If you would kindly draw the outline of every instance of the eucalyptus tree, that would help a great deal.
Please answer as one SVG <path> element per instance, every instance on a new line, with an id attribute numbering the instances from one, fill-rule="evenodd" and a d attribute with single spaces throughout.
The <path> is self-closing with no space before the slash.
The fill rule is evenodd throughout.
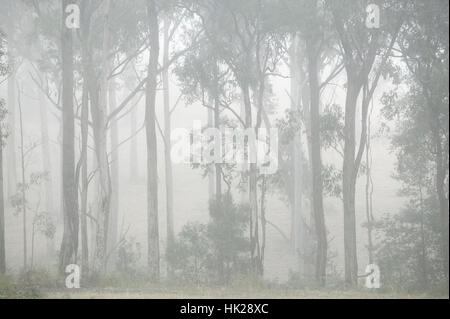
<path id="1" fill-rule="evenodd" d="M 75 150 L 74 146 L 75 138 L 74 97 L 74 80 L 73 76 L 74 70 L 73 32 L 66 26 L 66 6 L 75 3 L 70 0 L 64 0 L 61 6 L 62 17 L 61 30 L 61 54 L 62 76 L 62 122 L 63 130 L 62 153 L 62 173 L 64 228 L 60 252 L 59 267 L 59 272 L 64 273 L 67 265 L 77 262 L 78 242 L 79 225 L 78 208 L 77 186 L 75 178 Z"/>
<path id="2" fill-rule="evenodd" d="M 269 76 L 274 75 L 283 53 L 283 46 L 284 36 L 276 31 L 276 23 L 269 18 L 274 5 L 269 1 L 248 1 L 244 3 L 230 0 L 231 1 L 204 1 L 196 4 L 202 9 L 211 12 L 221 12 L 217 15 L 203 16 L 199 14 L 203 24 L 206 36 L 217 50 L 217 58 L 231 71 L 235 82 L 241 93 L 244 110 L 241 122 L 244 128 L 254 132 L 256 139 L 262 125 L 269 129 L 271 125 L 269 120 L 267 105 L 265 101 Z M 258 204 L 257 184 L 259 180 L 263 182 L 265 178 L 258 172 L 257 163 L 250 161 L 248 170 L 248 200 L 250 208 L 249 231 L 251 246 L 250 252 L 254 271 L 258 274 L 263 274 L 264 238 L 265 224 L 261 209 Z M 252 108 L 256 109 L 256 115 L 253 114 Z"/>
<path id="3" fill-rule="evenodd" d="M 292 79 L 291 99 L 294 106 L 294 110 L 299 118 L 297 122 L 297 137 L 293 140 L 295 144 L 293 154 L 299 154 L 304 141 L 298 137 L 302 130 L 306 131 L 306 147 L 311 168 L 311 201 L 313 221 L 315 232 L 315 279 L 321 285 L 325 285 L 327 258 L 327 234 L 323 204 L 325 187 L 324 182 L 325 170 L 323 166 L 321 153 L 326 147 L 323 136 L 326 129 L 323 122 L 324 115 L 322 96 L 330 81 L 337 77 L 343 69 L 341 59 L 334 48 L 336 41 L 330 21 L 330 13 L 324 1 L 281 1 L 280 14 L 286 17 L 284 26 L 292 35 L 290 54 Z M 303 191 L 294 185 L 295 193 L 294 197 L 300 196 Z M 299 166 L 294 169 L 294 173 L 302 168 L 300 162 L 293 165 Z M 302 179 L 298 175 L 296 179 Z M 297 229 L 301 226 L 297 223 Z M 297 213 L 304 216 L 304 213 Z M 304 234 L 307 229 L 303 229 Z"/>
<path id="4" fill-rule="evenodd" d="M 0 97 L 0 274 L 4 274 L 6 271 L 6 257 L 5 252 L 6 248 L 5 239 L 5 212 L 4 193 L 3 170 L 3 151 L 4 141 L 7 135 L 4 126 L 4 121 L 7 113 L 4 107 L 4 100 Z M 4 35 L 0 28 L 0 78 L 2 81 L 5 75 L 6 75 L 8 70 L 5 58 L 6 56 L 4 48 Z"/>
<path id="5" fill-rule="evenodd" d="M 404 110 L 397 108 L 392 109 L 407 119 L 410 126 L 403 129 L 402 133 L 404 138 L 398 140 L 397 146 L 399 150 L 412 146 L 411 142 L 415 144 L 417 148 L 427 147 L 427 160 L 431 161 L 434 171 L 433 178 L 438 201 L 441 231 L 441 247 L 444 272 L 448 279 L 448 215 L 449 211 L 448 202 L 448 179 L 449 125 L 448 120 L 449 110 L 448 79 L 449 65 L 448 2 L 439 0 L 427 2 L 415 1 L 405 4 L 405 13 L 407 17 L 403 31 L 399 34 L 398 48 L 401 58 L 410 75 L 404 79 L 409 82 L 410 90 L 408 95 L 409 103 L 405 105 Z M 407 135 L 414 131 L 421 132 L 423 143 L 419 143 Z"/>
<path id="6" fill-rule="evenodd" d="M 381 25 L 373 27 L 365 22 L 369 19 L 366 12 L 371 1 L 328 1 L 329 6 L 332 13 L 334 28 L 339 39 L 339 49 L 342 55 L 347 78 L 345 108 L 344 141 L 343 182 L 342 180 L 344 219 L 345 282 L 353 286 L 357 284 L 358 269 L 357 262 L 356 216 L 355 205 L 356 181 L 363 154 L 365 150 L 368 107 L 395 42 L 403 21 L 397 16 L 399 3 L 388 1 L 374 2 L 383 18 Z M 358 107 L 358 99 L 362 92 L 361 103 L 362 125 L 358 149 L 356 147 L 356 111 Z"/>

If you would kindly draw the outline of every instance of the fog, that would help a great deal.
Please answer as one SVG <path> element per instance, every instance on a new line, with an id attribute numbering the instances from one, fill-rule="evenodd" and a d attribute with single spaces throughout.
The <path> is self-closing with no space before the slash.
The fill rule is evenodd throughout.
<path id="1" fill-rule="evenodd" d="M 215 287 L 227 287 L 232 298 L 255 286 L 264 292 L 247 292 L 248 296 L 279 297 L 279 288 L 287 288 L 289 297 L 317 297 L 323 289 L 332 299 L 341 288 L 349 287 L 348 297 L 364 297 L 373 290 L 386 299 L 404 291 L 448 296 L 448 202 L 448 3 L 444 1 L 322 1 L 258 0 L 245 2 L 232 0 L 160 1 L 73 0 L 20 1 L 0 0 L 0 85 L 3 179 L 0 254 L 1 273 L 9 276 L 0 292 L 22 277 L 34 280 L 40 298 L 67 293 L 101 298 L 102 288 L 117 287 L 114 297 L 122 297 L 121 290 L 138 287 L 139 294 L 150 297 L 172 295 L 152 291 L 152 282 L 164 287 L 180 287 L 179 297 L 190 297 L 189 286 Z M 208 163 L 202 150 L 191 148 L 202 163 L 175 161 L 173 147 L 192 146 L 192 129 L 199 120 L 208 154 L 222 159 Z M 74 279 L 82 288 L 76 292 L 67 287 L 68 265 L 79 267 L 81 278 Z M 214 129 L 234 128 L 235 140 L 225 141 L 207 133 Z M 227 147 L 244 156 L 245 164 L 214 153 Z M 173 133 L 182 128 L 188 132 L 184 143 Z M 277 169 L 266 173 L 268 163 Z"/>

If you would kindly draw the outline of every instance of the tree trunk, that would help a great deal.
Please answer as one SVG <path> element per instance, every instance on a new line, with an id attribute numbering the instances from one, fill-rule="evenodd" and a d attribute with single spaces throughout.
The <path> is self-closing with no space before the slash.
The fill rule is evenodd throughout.
<path id="1" fill-rule="evenodd" d="M 81 215 L 80 219 L 81 225 L 81 243 L 82 265 L 82 271 L 84 275 L 88 275 L 89 269 L 89 247 L 88 242 L 87 219 L 87 207 L 88 185 L 88 170 L 87 161 L 88 127 L 89 105 L 88 86 L 86 76 L 83 82 L 83 89 L 81 117 L 81 166 L 82 164 L 81 173 L 81 209 L 80 211 Z"/>
<path id="2" fill-rule="evenodd" d="M 214 199 L 215 193 L 215 186 L 214 188 L 215 182 L 215 176 L 213 170 L 208 170 L 208 198 L 209 202 Z M 207 108 L 207 126 L 208 128 L 213 127 L 213 111 L 211 108 Z"/>
<path id="3" fill-rule="evenodd" d="M 372 234 L 373 225 L 372 196 L 373 189 L 371 171 L 371 143 L 370 120 L 370 116 L 367 121 L 367 125 L 366 130 L 367 130 L 366 139 L 366 184 L 365 192 L 366 208 L 367 232 L 368 240 L 367 246 L 369 258 L 369 264 L 373 264 L 373 251 L 374 253 Z"/>
<path id="4" fill-rule="evenodd" d="M 110 213 L 111 197 L 111 181 L 107 150 L 107 97 L 108 85 L 107 76 L 109 68 L 109 60 L 108 62 L 110 43 L 109 16 L 110 6 L 110 0 L 106 0 L 103 13 L 104 19 L 103 33 L 102 66 L 99 84 L 99 92 L 97 92 L 96 87 L 89 82 L 91 102 L 91 110 L 93 125 L 94 140 L 97 163 L 99 188 L 98 195 L 96 243 L 95 260 L 95 267 L 100 267 L 106 270 L 108 233 Z"/>
<path id="5" fill-rule="evenodd" d="M 81 235 L 82 274 L 86 277 L 89 273 L 89 249 L 88 226 L 87 218 L 88 210 L 88 189 L 89 185 L 88 176 L 88 149 L 89 119 L 89 87 L 94 85 L 91 74 L 91 57 L 89 48 L 90 42 L 90 28 L 91 16 L 89 13 L 88 4 L 87 2 L 83 2 L 80 9 L 81 11 L 82 22 L 81 29 L 81 48 L 83 75 L 82 101 L 81 118 L 81 153 L 80 158 L 82 167 L 81 168 L 81 207 L 80 211 Z M 92 224 L 94 220 L 90 219 Z M 94 234 L 92 230 L 90 234 Z M 93 248 L 94 244 L 90 247 Z"/>
<path id="6" fill-rule="evenodd" d="M 345 279 L 346 283 L 352 286 L 356 286 L 357 282 L 357 270 L 358 272 L 357 261 L 356 233 L 355 200 L 355 187 L 356 177 L 355 154 L 355 120 L 357 100 L 360 91 L 360 87 L 348 72 L 348 82 L 345 109 L 345 115 L 344 138 L 345 143 L 344 150 L 343 173 L 343 194 L 344 216 L 344 238 L 345 260 Z"/>
<path id="7" fill-rule="evenodd" d="M 137 143 L 137 119 L 138 103 L 139 99 L 136 95 L 133 99 L 133 106 L 131 110 L 130 117 L 130 136 L 133 136 L 130 140 L 129 159 L 129 169 L 130 177 L 129 175 L 130 182 L 135 183 L 138 181 L 139 177 L 138 166 L 139 168 L 139 163 Z"/>
<path id="8" fill-rule="evenodd" d="M 117 258 L 116 247 L 118 234 L 119 202 L 119 170 L 118 141 L 118 127 L 116 118 L 113 118 L 110 123 L 111 155 L 111 162 L 110 166 L 111 172 L 111 194 L 110 221 L 108 229 L 109 232 L 107 246 L 107 250 L 109 258 L 108 262 L 115 264 Z M 114 79 L 111 79 L 109 85 L 109 112 L 116 110 L 116 84 Z"/>
<path id="9" fill-rule="evenodd" d="M 158 192 L 157 159 L 157 142 L 156 138 L 155 115 L 156 93 L 157 85 L 157 74 L 159 50 L 159 34 L 158 15 L 155 2 L 154 0 L 147 0 L 147 4 L 148 24 L 150 36 L 150 53 L 148 65 L 148 76 L 146 86 L 146 100 L 145 123 L 147 146 L 147 202 L 148 260 L 149 274 L 152 280 L 159 281 L 160 273 L 159 231 L 158 222 Z"/>
<path id="10" fill-rule="evenodd" d="M 4 274 L 6 271 L 5 240 L 5 219 L 4 201 L 3 178 L 3 132 L 0 126 L 0 274 Z"/>
<path id="11" fill-rule="evenodd" d="M 250 209 L 249 222 L 250 244 L 250 253 L 252 269 L 258 274 L 259 247 L 258 239 L 258 225 L 257 220 L 258 216 L 257 211 L 258 207 L 257 200 L 257 189 L 256 191 L 257 184 L 257 180 L 256 163 L 250 163 L 249 166 L 248 189 L 249 203 Z M 250 97 L 249 88 L 247 84 L 242 84 L 241 88 L 244 100 L 245 114 L 245 121 L 246 129 L 252 129 L 252 121 L 251 102 Z M 249 152 L 249 158 L 253 155 Z M 249 150 L 250 149 L 247 144 L 246 146 Z"/>
<path id="12" fill-rule="evenodd" d="M 15 69 L 8 77 L 7 83 L 8 99 L 7 103 L 8 111 L 8 123 L 9 129 L 6 148 L 7 160 L 7 191 L 8 197 L 13 196 L 17 191 L 17 175 L 16 142 L 16 133 L 15 135 L 16 128 L 15 117 L 16 101 L 15 84 L 16 86 Z"/>
<path id="13" fill-rule="evenodd" d="M 166 195 L 167 241 L 167 248 L 172 246 L 174 239 L 174 228 L 173 205 L 173 179 L 171 155 L 171 141 L 170 137 L 171 131 L 171 118 L 170 109 L 169 71 L 168 67 L 169 59 L 169 32 L 170 20 L 167 16 L 164 21 L 164 47 L 163 64 L 165 67 L 162 73 L 162 77 L 164 90 L 164 120 L 165 158 L 165 173 Z"/>
<path id="14" fill-rule="evenodd" d="M 320 286 L 324 286 L 326 279 L 327 247 L 326 230 L 323 206 L 323 191 L 322 170 L 321 153 L 320 130 L 320 93 L 318 75 L 318 61 L 317 44 L 316 40 L 311 38 L 307 40 L 308 68 L 310 91 L 310 108 L 311 130 L 311 167 L 312 165 L 313 199 L 314 221 L 316 231 L 317 241 L 316 264 L 316 269 L 315 274 L 316 280 Z"/>
<path id="15" fill-rule="evenodd" d="M 19 90 L 18 99 L 19 118 L 20 130 L 20 143 L 21 163 L 22 187 L 20 187 L 21 191 L 22 199 L 22 207 L 23 221 L 22 225 L 23 229 L 23 267 L 25 272 L 27 269 L 27 216 L 26 193 L 26 180 L 25 173 L 24 142 L 23 119 L 22 115 L 21 98 L 20 92 Z"/>
<path id="16" fill-rule="evenodd" d="M 304 227 L 302 216 L 302 167 L 301 144 L 301 126 L 296 131 L 292 142 L 293 162 L 293 198 L 291 204 L 291 244 L 298 257 L 298 268 L 300 276 L 304 276 L 305 268 L 304 261 L 305 251 L 303 251 L 304 246 L 302 242 L 307 238 L 304 235 Z M 298 42 L 297 36 L 294 34 L 292 37 L 292 41 L 289 53 L 290 55 L 290 63 L 291 81 L 290 86 L 291 104 L 291 108 L 294 114 L 299 114 L 299 102 L 300 82 L 298 69 L 299 67 L 298 54 L 297 50 Z"/>
<path id="17" fill-rule="evenodd" d="M 66 265 L 76 263 L 77 257 L 79 220 L 78 215 L 77 188 L 75 181 L 75 177 L 74 122 L 73 97 L 73 60 L 72 31 L 65 26 L 65 7 L 73 2 L 69 0 L 64 0 L 62 4 L 62 30 L 61 34 L 62 48 L 62 111 L 63 130 L 62 153 L 63 206 L 64 222 L 64 226 L 63 237 L 60 252 L 59 269 L 60 273 L 64 274 Z"/>
<path id="18" fill-rule="evenodd" d="M 38 90 L 39 97 L 39 101 L 41 134 L 42 152 L 43 166 L 43 170 L 47 175 L 45 182 L 46 211 L 50 215 L 52 223 L 56 221 L 56 215 L 54 209 L 54 197 L 53 188 L 52 169 L 50 157 L 50 149 L 48 131 L 47 112 L 44 95 L 41 90 Z M 47 238 L 47 256 L 52 258 L 55 253 L 54 238 Z"/>
<path id="19" fill-rule="evenodd" d="M 427 284 L 427 266 L 426 247 L 426 243 L 424 225 L 424 209 L 423 198 L 422 187 L 422 183 L 420 180 L 419 185 L 419 196 L 420 208 L 419 206 L 420 212 L 420 226 L 421 248 L 421 254 L 420 258 L 419 267 L 421 270 L 421 276 L 420 280 L 422 287 L 422 288 L 426 288 Z"/>

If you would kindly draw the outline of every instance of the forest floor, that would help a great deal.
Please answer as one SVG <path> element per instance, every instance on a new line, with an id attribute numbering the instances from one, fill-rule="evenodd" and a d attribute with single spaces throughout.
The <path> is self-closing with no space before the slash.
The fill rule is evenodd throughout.
<path id="1" fill-rule="evenodd" d="M 381 291 L 370 291 L 366 289 L 344 290 L 316 289 L 286 289 L 288 288 L 246 289 L 216 288 L 186 287 L 171 288 L 156 288 L 140 289 L 106 288 L 88 289 L 56 290 L 42 291 L 42 298 L 63 299 L 141 299 L 207 299 L 211 298 L 216 299 L 291 299 L 397 299 L 448 298 L 448 295 L 441 295 L 418 293 L 405 293 Z"/>

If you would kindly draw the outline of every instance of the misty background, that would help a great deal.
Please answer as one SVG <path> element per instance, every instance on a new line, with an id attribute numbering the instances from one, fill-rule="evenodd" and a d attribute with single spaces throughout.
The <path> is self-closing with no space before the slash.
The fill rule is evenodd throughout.
<path id="1" fill-rule="evenodd" d="M 376 263 L 380 268 L 382 285 L 413 286 L 422 289 L 448 284 L 448 207 L 442 203 L 448 199 L 448 1 L 425 1 L 252 1 L 117 1 L 111 0 L 55 1 L 0 1 L 1 60 L 6 70 L 0 79 L 0 94 L 6 114 L 2 119 L 5 271 L 12 274 L 41 269 L 63 274 L 65 265 L 72 263 L 82 266 L 82 281 L 109 273 L 125 278 L 131 273 L 152 280 L 190 281 L 225 284 L 248 277 L 301 287 L 312 285 L 364 285 L 366 265 Z M 278 173 L 264 176 L 250 165 L 243 174 L 232 165 L 193 165 L 172 163 L 168 157 L 167 138 L 175 128 L 191 128 L 196 119 L 207 127 L 278 127 Z M 366 10 L 370 4 L 377 4 L 380 26 L 371 25 Z M 361 149 L 360 163 L 354 165 L 357 177 L 345 171 L 345 158 L 355 161 Z M 429 108 L 435 125 L 425 125 Z M 77 9 L 65 11 L 66 6 L 75 4 L 80 11 L 77 21 Z M 212 247 L 195 247 L 209 238 Z M 418 242 L 404 238 L 411 234 Z"/>

